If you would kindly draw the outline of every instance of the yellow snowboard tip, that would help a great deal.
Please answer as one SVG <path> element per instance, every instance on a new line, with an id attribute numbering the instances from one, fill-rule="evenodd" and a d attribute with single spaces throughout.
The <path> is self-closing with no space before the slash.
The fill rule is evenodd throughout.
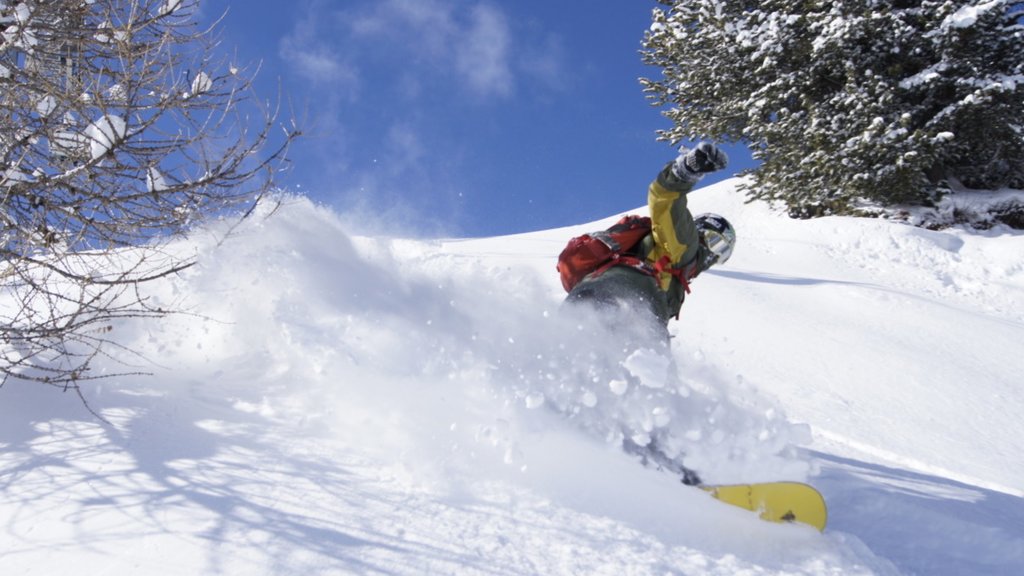
<path id="1" fill-rule="evenodd" d="M 710 486 L 702 487 L 717 499 L 726 503 L 759 513 L 762 519 L 774 522 L 798 522 L 812 526 L 823 532 L 827 522 L 827 508 L 823 497 L 816 489 L 809 485 L 797 482 L 773 482 L 765 483 L 736 485 Z"/>

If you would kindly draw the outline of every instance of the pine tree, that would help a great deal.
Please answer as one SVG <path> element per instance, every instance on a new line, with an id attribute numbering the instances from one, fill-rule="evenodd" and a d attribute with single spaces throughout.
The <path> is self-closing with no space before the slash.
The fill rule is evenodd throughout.
<path id="1" fill-rule="evenodd" d="M 1004 1 L 970 2 L 856 0 L 787 2 L 775 1 L 661 0 L 667 9 L 654 11 L 652 25 L 644 40 L 644 62 L 662 68 L 662 80 L 643 80 L 644 88 L 655 105 L 671 106 L 665 113 L 674 125 L 660 135 L 671 141 L 704 137 L 748 143 L 760 165 L 752 171 L 752 197 L 785 201 L 794 215 L 808 216 L 852 210 L 862 199 L 881 204 L 925 203 L 952 180 L 974 188 L 1024 187 L 1024 27 L 1020 23 L 1024 8 L 1021 3 Z"/>

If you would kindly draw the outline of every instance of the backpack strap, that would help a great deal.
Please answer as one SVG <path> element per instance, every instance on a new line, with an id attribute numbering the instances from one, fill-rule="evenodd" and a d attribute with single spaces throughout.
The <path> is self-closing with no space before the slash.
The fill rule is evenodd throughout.
<path id="1" fill-rule="evenodd" d="M 592 272 L 589 276 L 595 278 L 601 275 L 613 266 L 626 266 L 637 270 L 649 276 L 656 277 L 657 271 L 644 260 L 636 256 L 628 254 L 615 253 L 608 261 Z"/>
<path id="2" fill-rule="evenodd" d="M 667 273 L 678 280 L 683 287 L 686 294 L 691 294 L 689 282 L 692 278 L 696 277 L 699 272 L 699 267 L 696 257 L 688 264 L 680 268 L 671 267 L 671 258 L 667 255 L 663 255 L 653 266 L 653 270 L 658 277 L 663 273 Z"/>
<path id="3" fill-rule="evenodd" d="M 659 278 L 661 273 L 667 273 L 679 281 L 687 295 L 691 293 L 689 281 L 697 276 L 701 270 L 699 265 L 698 258 L 694 258 L 687 264 L 680 268 L 675 268 L 671 266 L 671 261 L 668 255 L 665 255 L 656 262 L 653 268 L 656 271 L 655 278 Z M 675 318 L 679 320 L 679 313 L 678 309 Z"/>
<path id="4" fill-rule="evenodd" d="M 628 266 L 656 279 L 663 273 L 667 273 L 678 280 L 683 287 L 686 294 L 691 294 L 689 281 L 699 273 L 699 267 L 696 259 L 681 268 L 675 268 L 671 266 L 671 260 L 667 254 L 652 265 L 641 258 L 633 255 L 616 253 L 608 261 L 592 272 L 589 276 L 595 279 L 613 266 Z"/>

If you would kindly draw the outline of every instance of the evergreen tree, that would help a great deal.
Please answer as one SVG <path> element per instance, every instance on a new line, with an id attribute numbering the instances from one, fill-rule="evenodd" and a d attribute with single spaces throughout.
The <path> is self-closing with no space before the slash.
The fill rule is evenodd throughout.
<path id="1" fill-rule="evenodd" d="M 704 137 L 748 142 L 760 164 L 753 172 L 752 196 L 786 202 L 794 215 L 807 216 L 851 210 L 862 198 L 882 204 L 926 202 L 952 179 L 974 188 L 1024 187 L 1024 32 L 1022 3 L 995 0 L 984 2 L 861 0 L 784 2 L 780 1 L 660 0 L 668 8 L 655 10 L 644 44 L 644 62 L 662 68 L 663 79 L 642 81 L 654 104 L 672 107 L 665 112 L 674 125 L 660 135 L 672 141 Z"/>

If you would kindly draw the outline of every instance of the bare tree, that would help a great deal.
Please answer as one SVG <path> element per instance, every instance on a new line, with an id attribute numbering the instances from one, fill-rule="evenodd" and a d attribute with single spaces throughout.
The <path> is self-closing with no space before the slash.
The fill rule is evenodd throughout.
<path id="1" fill-rule="evenodd" d="M 200 27 L 196 0 L 0 0 L 0 287 L 0 385 L 13 377 L 80 391 L 80 382 L 102 376 L 89 371 L 94 358 L 116 345 L 108 334 L 118 319 L 160 316 L 171 311 L 153 306 L 140 294 L 139 285 L 191 267 L 194 256 L 172 254 L 168 242 L 208 216 L 240 215 L 273 187 L 273 176 L 298 132 L 291 124 L 278 131 L 277 111 L 254 97 L 251 79 L 228 60 L 216 61 L 212 30 Z"/>

